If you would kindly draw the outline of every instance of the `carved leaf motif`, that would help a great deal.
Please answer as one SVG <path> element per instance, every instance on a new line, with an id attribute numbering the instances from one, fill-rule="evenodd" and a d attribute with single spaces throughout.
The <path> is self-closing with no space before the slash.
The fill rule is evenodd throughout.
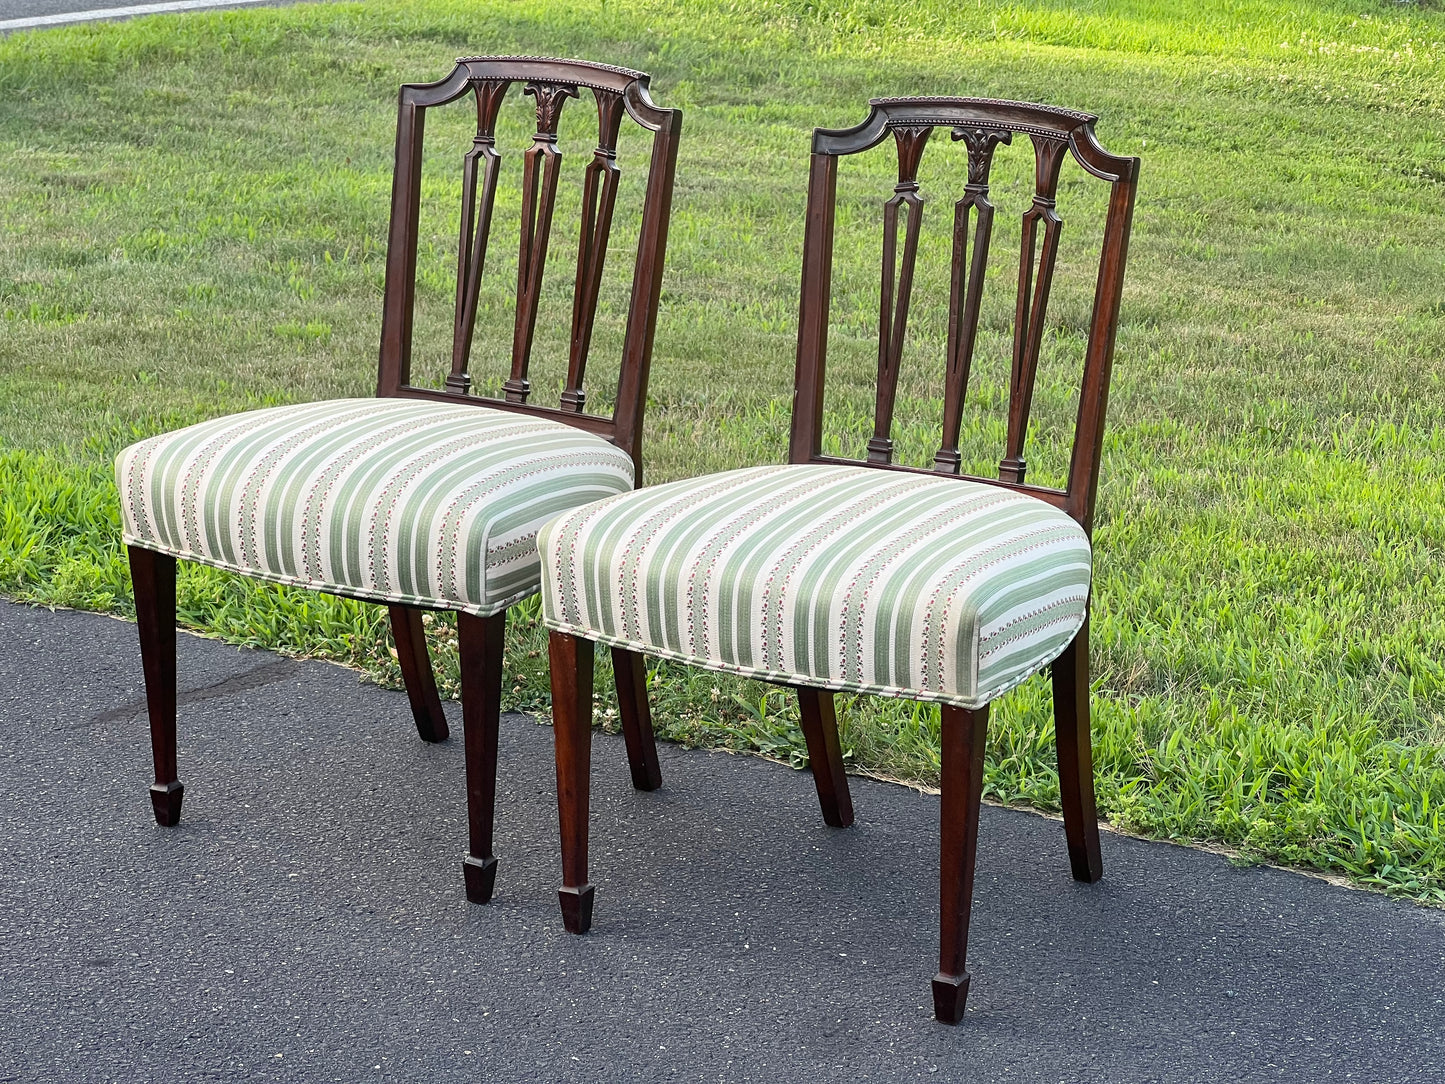
<path id="1" fill-rule="evenodd" d="M 964 142 L 968 152 L 968 185 L 973 186 L 987 186 L 994 151 L 999 144 L 1011 144 L 1012 132 L 992 130 L 959 128 L 952 131 L 953 138 Z"/>
<path id="2" fill-rule="evenodd" d="M 534 81 L 525 85 L 524 93 L 536 97 L 537 136 L 556 136 L 563 105 L 568 98 L 577 98 L 579 94 L 576 85 L 557 83 L 543 83 Z"/>

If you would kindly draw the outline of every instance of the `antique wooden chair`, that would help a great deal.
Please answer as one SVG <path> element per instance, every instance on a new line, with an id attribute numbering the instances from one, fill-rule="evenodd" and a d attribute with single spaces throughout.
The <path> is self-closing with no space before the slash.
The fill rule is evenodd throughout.
<path id="1" fill-rule="evenodd" d="M 439 742 L 449 735 L 423 638 L 422 610 L 457 611 L 471 840 L 464 868 L 469 900 L 489 901 L 495 879 L 492 827 L 506 608 L 539 589 L 535 530 L 557 512 L 631 488 L 640 470 L 640 437 L 668 227 L 681 115 L 652 103 L 644 73 L 587 62 L 526 57 L 462 58 L 447 79 L 401 88 L 376 398 L 325 401 L 242 413 L 153 437 L 121 452 L 116 469 L 137 606 L 155 770 L 151 799 L 158 824 L 178 824 L 183 794 L 176 767 L 175 561 L 181 557 L 267 580 L 387 604 L 411 708 L 422 739 Z M 478 127 L 462 165 L 462 202 L 450 371 L 441 390 L 411 385 L 411 361 L 426 110 L 473 95 Z M 470 393 L 469 360 L 501 161 L 495 139 L 498 113 L 513 83 L 535 99 L 536 131 L 523 160 L 519 265 L 510 371 L 499 400 Z M 566 383 L 557 407 L 530 404 L 528 373 L 561 163 L 556 134 L 563 105 L 585 88 L 595 100 L 599 138 L 585 171 Z M 619 181 L 617 149 L 624 115 L 651 134 L 651 148 L 614 409 L 610 417 L 584 412 L 584 380 Z M 641 661 L 618 649 L 619 690 L 629 726 L 635 721 Z"/>
<path id="2" fill-rule="evenodd" d="M 875 99 L 868 119 L 853 129 L 815 131 L 808 196 L 790 465 L 736 470 L 623 494 L 559 516 L 541 531 L 544 621 L 549 626 L 563 870 L 562 907 L 566 928 L 580 934 L 590 926 L 593 890 L 586 872 L 593 642 L 797 687 L 811 766 L 826 823 L 846 827 L 853 817 L 835 721 L 833 689 L 937 701 L 942 711 L 941 954 L 933 989 L 936 1018 L 955 1024 L 963 1014 L 969 978 L 965 964 L 989 702 L 1052 662 L 1062 806 L 1073 876 L 1092 883 L 1102 874 L 1090 752 L 1088 624 L 1092 521 L 1109 383 L 1139 160 L 1107 153 L 1095 139 L 1092 115 L 1032 104 L 960 98 Z M 839 159 L 875 147 L 892 134 L 899 180 L 885 210 L 875 426 L 864 462 L 824 455 L 821 441 Z M 1026 483 L 1024 447 L 1062 221 L 1054 205 L 1061 167 L 1070 154 L 1086 172 L 1110 184 L 1066 489 Z M 892 417 L 923 210 L 916 177 L 924 147 L 936 127 L 967 146 L 968 181 L 955 207 L 942 441 L 931 470 L 893 463 Z M 1023 218 L 1006 443 L 998 479 L 961 476 L 960 423 L 979 319 L 992 224 L 989 177 L 994 150 L 1020 134 L 1031 139 L 1034 155 L 1033 199 Z M 634 760 L 634 772 L 656 783 L 655 766 Z M 631 757 L 646 743 L 629 735 Z"/>

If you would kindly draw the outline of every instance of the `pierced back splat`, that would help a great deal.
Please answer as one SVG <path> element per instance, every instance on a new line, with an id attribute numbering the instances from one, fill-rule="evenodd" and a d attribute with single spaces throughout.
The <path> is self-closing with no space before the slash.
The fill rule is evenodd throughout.
<path id="1" fill-rule="evenodd" d="M 988 199 L 990 170 L 996 146 L 1011 143 L 1011 133 L 974 128 L 954 129 L 952 139 L 964 141 L 968 154 L 968 179 L 964 197 L 956 202 L 947 335 L 945 394 L 942 443 L 935 457 L 935 470 L 957 475 L 961 467 L 958 439 L 975 344 L 995 206 Z M 971 214 L 975 217 L 972 261 L 968 257 L 968 228 Z"/>
<path id="2" fill-rule="evenodd" d="M 1054 207 L 1060 170 L 1068 146 L 1065 140 L 1033 135 L 1036 163 L 1036 186 L 1032 205 L 1023 217 L 1010 392 L 1010 404 L 1005 457 L 1000 465 L 1000 479 L 1022 484 L 1026 467 L 1022 454 L 1044 329 L 1045 316 L 1055 267 L 1062 221 Z M 1043 224 L 1044 232 L 1035 278 L 1034 265 L 1039 223 Z"/>
<path id="3" fill-rule="evenodd" d="M 529 57 L 477 57 L 460 59 L 450 76 L 435 83 L 405 85 L 401 91 L 377 394 L 472 404 L 548 417 L 602 435 L 629 452 L 640 474 L 642 416 L 660 293 L 681 117 L 678 111 L 659 108 L 649 99 L 646 74 L 590 62 Z M 471 93 L 476 97 L 477 131 L 462 164 L 462 199 L 450 371 L 442 391 L 411 385 L 410 373 L 425 112 Z M 536 132 L 523 157 L 522 210 L 515 317 L 510 368 L 500 400 L 472 395 L 469 358 L 500 170 L 496 139 L 497 116 L 513 83 L 535 100 Z M 584 174 L 581 224 L 566 384 L 560 408 L 529 403 L 529 367 L 562 164 L 556 137 L 562 109 L 585 88 L 596 98 L 599 122 L 598 147 Z M 653 135 L 615 405 L 610 418 L 585 413 L 583 383 L 618 187 L 617 144 L 624 117 Z"/>
<path id="4" fill-rule="evenodd" d="M 999 478 L 969 479 L 1029 493 L 1064 509 L 1087 530 L 1091 528 L 1107 398 L 1139 161 L 1110 154 L 1096 141 L 1093 115 L 1041 105 L 983 99 L 922 97 L 873 100 L 869 117 L 853 129 L 815 130 L 805 229 L 803 275 L 790 459 L 798 463 L 846 464 L 963 477 L 958 445 L 961 419 L 977 334 L 994 213 L 988 191 L 993 152 L 1016 134 L 1028 134 L 1035 150 L 1035 192 L 1023 224 L 1006 447 Z M 874 148 L 893 133 L 899 154 L 899 183 L 885 208 L 877 413 L 866 462 L 827 456 L 821 452 L 838 159 Z M 1111 186 L 1067 486 L 1060 491 L 1024 482 L 1023 448 L 1062 223 L 1054 207 L 1060 171 L 1065 155 Z M 932 127 L 948 127 L 968 151 L 968 184 L 955 207 L 942 440 L 931 471 L 892 464 L 891 425 L 923 203 L 915 180 L 920 156 Z M 901 268 L 896 245 L 899 215 L 906 216 Z"/>
<path id="5" fill-rule="evenodd" d="M 484 264 L 500 163 L 495 147 L 495 127 L 498 112 L 509 84 L 503 81 L 479 81 L 474 84 L 478 116 L 477 132 L 463 165 L 463 200 L 460 228 L 456 303 L 451 371 L 446 380 L 446 388 L 465 394 L 470 388 L 471 379 L 467 371 L 475 323 L 481 275 Z M 480 208 L 477 202 L 477 171 L 479 162 L 484 163 Z"/>
<path id="6" fill-rule="evenodd" d="M 892 197 L 884 204 L 884 221 L 877 394 L 874 436 L 868 441 L 868 460 L 873 463 L 888 464 L 892 459 L 891 425 L 907 323 L 924 201 L 918 192 L 917 173 L 924 148 L 932 131 L 932 126 L 894 128 L 893 132 L 897 146 L 899 179 Z M 906 217 L 901 272 L 898 268 L 897 237 L 900 212 Z"/>
<path id="7" fill-rule="evenodd" d="M 616 160 L 616 149 L 623 112 L 621 96 L 610 92 L 596 91 L 599 130 L 598 145 L 586 170 L 584 186 L 567 380 L 561 399 L 561 409 L 580 412 L 586 403 L 582 384 L 592 333 L 620 173 Z"/>
<path id="8" fill-rule="evenodd" d="M 565 100 L 578 97 L 577 86 L 566 84 L 545 84 L 535 81 L 527 83 L 523 92 L 536 98 L 537 129 L 533 144 L 524 157 L 522 216 L 518 265 L 518 287 L 511 374 L 502 387 L 507 400 L 519 403 L 526 401 L 530 388 L 527 377 L 562 157 L 556 146 L 558 125 Z"/>

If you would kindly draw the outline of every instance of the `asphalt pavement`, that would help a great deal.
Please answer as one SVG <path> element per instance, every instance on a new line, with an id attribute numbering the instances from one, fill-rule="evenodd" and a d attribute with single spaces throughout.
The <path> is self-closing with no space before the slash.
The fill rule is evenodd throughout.
<path id="1" fill-rule="evenodd" d="M 950 1029 L 930 1019 L 929 981 L 936 963 L 937 798 L 903 787 L 855 778 L 856 826 L 836 831 L 822 825 L 809 775 L 759 759 L 662 747 L 663 790 L 646 795 L 631 789 L 621 739 L 599 735 L 594 747 L 593 878 L 598 887 L 594 931 L 580 939 L 561 930 L 550 730 L 521 715 L 503 719 L 498 821 L 498 897 L 485 908 L 465 902 L 460 866 L 466 829 L 458 705 L 448 705 L 455 737 L 435 747 L 417 740 L 404 695 L 367 685 L 347 669 L 181 637 L 180 771 L 187 790 L 182 826 L 167 830 L 152 823 L 141 668 L 133 625 L 109 617 L 0 605 L 0 1081 L 801 1081 L 1304 1081 L 1445 1082 L 1445 913 L 1267 868 L 1239 868 L 1209 853 L 1105 834 L 1105 880 L 1091 887 L 1070 880 L 1060 823 L 1025 811 L 984 809 L 970 964 L 974 979 L 965 1023 Z"/>
<path id="2" fill-rule="evenodd" d="M 36 29 L 79 22 L 127 18 L 150 14 L 179 14 L 187 11 L 232 8 L 247 6 L 281 6 L 294 0 L 0 0 L 0 33 L 13 30 Z"/>

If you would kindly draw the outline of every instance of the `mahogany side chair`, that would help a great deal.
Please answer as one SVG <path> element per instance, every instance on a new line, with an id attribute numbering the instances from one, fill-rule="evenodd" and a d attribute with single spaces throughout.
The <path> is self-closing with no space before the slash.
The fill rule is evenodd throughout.
<path id="1" fill-rule="evenodd" d="M 176 765 L 176 559 L 197 561 L 249 576 L 387 605 L 413 717 L 422 740 L 444 741 L 448 732 L 423 635 L 423 610 L 457 612 L 470 838 L 464 868 L 467 897 L 482 904 L 491 898 L 495 876 L 492 830 L 506 609 L 540 588 L 535 533 L 547 519 L 566 509 L 631 489 L 640 472 L 640 438 L 669 221 L 681 114 L 651 102 L 647 74 L 589 62 L 528 57 L 463 57 L 446 79 L 401 87 L 376 398 L 330 400 L 240 413 L 146 439 L 119 453 L 116 472 L 137 606 L 155 774 L 150 793 L 157 823 L 177 825 L 184 796 Z M 473 96 L 477 131 L 462 161 L 462 196 L 450 371 L 441 390 L 410 383 L 426 110 Z M 519 265 L 510 370 L 499 399 L 472 393 L 469 361 L 501 160 L 496 144 L 498 113 L 514 83 L 535 100 L 536 131 L 523 155 Z M 595 104 L 599 142 L 582 178 L 581 213 L 565 388 L 556 407 L 530 403 L 528 374 L 561 164 L 557 132 L 563 106 L 586 90 Z M 617 149 L 624 116 L 652 135 L 614 409 L 610 416 L 585 412 L 583 384 L 619 182 Z M 642 662 L 621 648 L 615 654 L 623 709 L 631 726 Z"/>
<path id="2" fill-rule="evenodd" d="M 970 979 L 965 968 L 989 702 L 1051 664 L 1065 833 L 1074 878 L 1091 883 L 1102 875 L 1090 748 L 1088 618 L 1092 563 L 1090 533 L 1139 160 L 1107 153 L 1094 136 L 1094 115 L 1039 105 L 976 98 L 874 99 L 868 119 L 852 129 L 814 131 L 807 205 L 790 465 L 729 471 L 627 493 L 559 516 L 541 531 L 543 618 L 549 627 L 563 876 L 560 896 L 566 929 L 579 934 L 590 926 L 593 892 L 587 869 L 593 643 L 794 686 L 823 817 L 833 827 L 854 819 L 835 721 L 833 691 L 861 692 L 938 702 L 942 713 L 940 968 L 933 982 L 935 1016 L 948 1024 L 961 1020 Z M 889 141 L 897 150 L 898 182 L 885 205 L 875 424 L 864 461 L 824 455 L 821 442 L 839 160 Z M 1069 155 L 1089 174 L 1110 185 L 1066 489 L 1025 482 L 1024 447 L 1061 227 L 1055 199 L 1062 166 Z M 920 231 L 919 162 L 934 128 L 966 144 L 968 179 L 954 210 L 942 441 L 930 469 L 893 462 L 892 417 Z M 1031 140 L 1034 160 L 1032 202 L 1023 216 L 1006 444 L 997 479 L 961 475 L 960 423 L 978 326 L 993 217 L 988 178 L 995 149 L 1020 135 Z"/>

